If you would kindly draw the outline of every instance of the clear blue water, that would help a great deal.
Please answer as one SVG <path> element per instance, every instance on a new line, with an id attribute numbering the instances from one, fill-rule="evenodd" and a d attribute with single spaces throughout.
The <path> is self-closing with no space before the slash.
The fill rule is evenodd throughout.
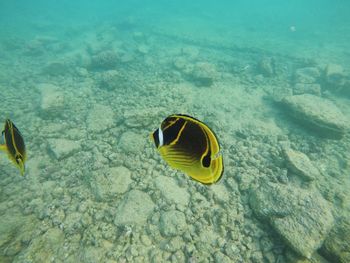
<path id="1" fill-rule="evenodd" d="M 350 5 L 346 0 L 328 1 L 273 1 L 135 1 L 24 1 L 0 1 L 0 63 L 1 119 L 10 118 L 22 132 L 27 148 L 26 176 L 22 177 L 5 152 L 0 152 L 0 262 L 298 262 L 308 256 L 312 262 L 350 262 L 350 229 L 348 225 L 350 214 L 348 191 L 350 184 L 350 139 L 349 134 L 350 112 Z M 205 187 L 180 171 L 170 168 L 160 156 L 149 137 L 166 116 L 175 113 L 188 114 L 206 123 L 217 135 L 226 168 L 220 184 Z"/>

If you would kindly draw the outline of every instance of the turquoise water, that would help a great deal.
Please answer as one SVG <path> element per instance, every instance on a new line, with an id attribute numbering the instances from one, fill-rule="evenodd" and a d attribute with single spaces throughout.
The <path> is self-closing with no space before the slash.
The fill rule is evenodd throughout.
<path id="1" fill-rule="evenodd" d="M 350 262 L 350 157 L 350 17 L 350 4 L 346 1 L 171 1 L 130 1 L 123 3 L 112 1 L 14 1 L 0 1 L 0 59 L 1 123 L 10 118 L 22 133 L 27 147 L 26 171 L 24 178 L 5 152 L 0 154 L 0 262 L 269 262 Z M 210 186 L 202 185 L 180 171 L 172 169 L 160 156 L 149 136 L 166 117 L 177 113 L 187 114 L 204 122 L 217 134 L 224 162 L 224 175 L 220 182 Z"/>

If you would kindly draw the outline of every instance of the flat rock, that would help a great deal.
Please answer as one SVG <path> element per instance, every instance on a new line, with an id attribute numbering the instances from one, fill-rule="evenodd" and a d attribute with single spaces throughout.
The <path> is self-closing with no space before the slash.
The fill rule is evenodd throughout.
<path id="1" fill-rule="evenodd" d="M 308 190 L 301 189 L 293 186 L 268 183 L 264 183 L 257 189 L 252 190 L 250 201 L 250 205 L 257 216 L 269 221 L 274 230 L 278 233 L 293 250 L 306 258 L 310 258 L 315 251 L 320 248 L 332 227 L 333 227 L 334 219 L 332 215 L 330 206 L 317 191 L 308 189 Z"/>
<path id="2" fill-rule="evenodd" d="M 7 215 L 6 213 L 1 216 L 0 221 L 0 237 L 1 235 L 0 242 L 0 248 L 4 245 L 13 241 L 14 237 L 18 235 L 21 231 L 24 224 L 25 225 L 26 224 L 25 219 L 21 215 L 13 214 L 8 213 Z"/>
<path id="3" fill-rule="evenodd" d="M 93 55 L 91 59 L 91 66 L 90 64 L 91 69 L 96 70 L 103 70 L 114 69 L 116 66 L 118 62 L 118 55 L 115 51 L 111 50 L 104 50 L 106 51 L 102 51 L 97 54 Z"/>
<path id="4" fill-rule="evenodd" d="M 313 84 L 300 83 L 296 83 L 293 89 L 293 94 L 295 95 L 308 94 L 312 94 L 318 96 L 322 95 L 321 94 L 321 87 L 319 84 L 311 83 Z"/>
<path id="5" fill-rule="evenodd" d="M 169 237 L 180 235 L 185 231 L 187 225 L 184 213 L 176 210 L 169 210 L 171 211 L 166 211 L 161 214 L 159 228 L 160 226 L 160 231 L 164 236 Z"/>
<path id="6" fill-rule="evenodd" d="M 228 202 L 230 198 L 230 195 L 226 187 L 222 184 L 215 184 L 210 187 L 210 190 L 212 190 L 214 197 L 217 201 L 224 203 Z"/>
<path id="7" fill-rule="evenodd" d="M 307 67 L 303 68 L 300 68 L 296 70 L 295 75 L 295 82 L 298 83 L 302 83 L 307 84 L 314 83 L 319 79 L 320 75 L 321 75 L 319 70 L 317 69 L 319 68 L 311 67 Z"/>
<path id="8" fill-rule="evenodd" d="M 47 83 L 43 83 L 38 85 L 38 90 L 40 91 L 41 95 L 41 101 L 40 108 L 42 112 L 47 114 L 54 115 L 58 115 L 59 112 L 63 109 L 65 105 L 64 100 L 64 94 L 62 90 L 57 86 L 52 84 Z"/>
<path id="9" fill-rule="evenodd" d="M 97 173 L 94 178 L 95 180 L 92 186 L 94 192 L 97 200 L 102 201 L 110 200 L 115 198 L 119 195 L 124 193 L 128 190 L 129 186 L 132 182 L 130 170 L 122 166 L 117 167 L 108 168 L 104 170 Z"/>
<path id="10" fill-rule="evenodd" d="M 257 65 L 257 69 L 258 73 L 259 73 L 267 77 L 270 77 L 275 74 L 274 59 L 270 57 L 264 57 L 260 59 Z"/>
<path id="11" fill-rule="evenodd" d="M 35 262 L 41 262 L 45 259 L 55 258 L 59 252 L 59 250 L 63 247 L 64 243 L 64 233 L 60 230 L 56 228 L 49 228 L 43 235 L 39 236 L 32 240 L 27 248 L 19 255 L 20 259 L 18 262 L 26 262 L 30 261 Z"/>
<path id="12" fill-rule="evenodd" d="M 102 132 L 108 129 L 113 126 L 115 122 L 113 110 L 108 106 L 104 105 L 96 104 L 91 110 L 87 118 L 87 127 L 89 131 L 96 132 Z"/>
<path id="13" fill-rule="evenodd" d="M 325 76 L 328 87 L 335 90 L 341 89 L 345 84 L 346 82 L 346 75 L 342 66 L 337 64 L 328 64 L 325 69 Z"/>
<path id="14" fill-rule="evenodd" d="M 44 67 L 43 72 L 45 74 L 47 74 L 53 76 L 57 76 L 66 74 L 70 72 L 70 70 L 68 66 L 63 62 L 58 61 L 56 62 L 51 62 Z"/>
<path id="15" fill-rule="evenodd" d="M 149 216 L 155 207 L 155 205 L 148 194 L 139 190 L 132 190 L 126 194 L 122 202 L 118 206 L 117 211 L 114 222 L 116 225 L 125 224 L 141 224 L 146 222 Z"/>
<path id="16" fill-rule="evenodd" d="M 145 144 L 145 138 L 138 133 L 132 132 L 133 131 L 128 131 L 122 134 L 118 143 L 118 147 L 124 152 L 128 153 L 137 154 L 143 151 L 143 148 Z"/>
<path id="17" fill-rule="evenodd" d="M 124 123 L 127 127 L 134 128 L 143 128 L 147 127 L 160 115 L 162 115 L 162 113 L 166 114 L 166 110 L 164 108 L 156 107 L 151 107 L 153 108 L 135 109 L 131 109 L 127 111 L 125 111 L 123 115 Z"/>
<path id="18" fill-rule="evenodd" d="M 287 112 L 289 114 L 303 124 L 317 132 L 324 135 L 340 137 L 346 133 L 349 129 L 349 122 L 347 119 L 339 109 L 339 108 L 330 101 L 326 99 L 313 95 L 309 94 L 305 94 L 301 95 L 297 95 L 285 97 L 282 101 L 283 106 L 284 105 Z"/>
<path id="19" fill-rule="evenodd" d="M 336 260 L 333 262 L 340 262 L 344 263 L 346 262 L 350 262 L 350 223 L 349 218 L 340 218 L 337 223 L 334 227 L 330 232 L 329 235 L 325 241 L 322 248 L 322 252 L 327 255 L 327 258 Z"/>
<path id="20" fill-rule="evenodd" d="M 309 181 L 313 180 L 318 177 L 319 177 L 320 173 L 318 169 L 314 166 L 308 157 L 308 156 L 301 152 L 295 151 L 291 149 L 285 149 L 284 152 L 287 162 L 288 167 L 290 170 L 292 172 L 303 178 L 305 180 Z"/>
<path id="21" fill-rule="evenodd" d="M 48 150 L 50 154 L 58 160 L 60 160 L 68 157 L 79 151 L 80 151 L 81 147 L 80 142 L 71 140 L 58 138 L 59 139 L 48 139 Z"/>
<path id="22" fill-rule="evenodd" d="M 163 197 L 169 202 L 174 203 L 179 205 L 178 209 L 183 209 L 188 206 L 189 202 L 190 196 L 188 192 L 185 188 L 180 187 L 173 178 L 168 177 L 164 176 L 158 176 L 155 180 L 157 188 L 159 189 L 162 194 Z"/>
<path id="23" fill-rule="evenodd" d="M 107 71 L 103 71 L 98 74 L 97 75 L 98 86 L 102 89 L 110 90 L 114 90 L 122 87 L 121 83 L 123 82 L 122 79 L 121 74 L 116 70 L 105 70 Z"/>
<path id="24" fill-rule="evenodd" d="M 218 77 L 218 73 L 215 66 L 214 65 L 207 62 L 197 62 L 194 66 L 192 71 L 189 76 L 192 81 L 198 86 L 211 86 L 216 78 Z"/>

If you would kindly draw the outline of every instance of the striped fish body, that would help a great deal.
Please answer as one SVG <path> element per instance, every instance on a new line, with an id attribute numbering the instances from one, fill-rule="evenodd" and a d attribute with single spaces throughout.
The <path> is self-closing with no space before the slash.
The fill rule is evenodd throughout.
<path id="1" fill-rule="evenodd" d="M 19 169 L 21 173 L 21 175 L 24 175 L 25 169 L 26 153 L 26 149 L 23 137 L 20 132 L 11 120 L 7 119 L 4 126 L 4 130 L 2 132 L 2 136 L 3 134 L 5 144 L 0 146 L 0 149 L 7 152 L 9 158 Z"/>
<path id="2" fill-rule="evenodd" d="M 200 121 L 190 116 L 186 115 L 176 114 L 168 117 L 164 120 L 159 128 L 152 135 L 154 142 L 162 158 L 173 168 L 180 170 L 188 175 L 195 180 L 205 184 L 212 184 L 218 182 L 222 176 L 223 172 L 223 159 L 219 152 L 220 150 L 219 144 L 215 135 L 207 125 Z"/>

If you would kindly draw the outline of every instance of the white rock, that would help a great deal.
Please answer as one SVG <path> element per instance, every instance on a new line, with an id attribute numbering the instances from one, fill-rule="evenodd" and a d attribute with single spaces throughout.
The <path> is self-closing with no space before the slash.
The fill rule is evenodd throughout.
<path id="1" fill-rule="evenodd" d="M 324 240 L 333 226 L 334 220 L 332 213 L 332 208 L 317 190 L 299 188 L 291 185 L 284 185 L 266 182 L 260 185 L 258 189 L 252 190 L 250 197 L 250 203 L 251 207 L 257 216 L 269 220 L 272 227 L 294 251 L 307 258 L 310 258 L 314 252 L 322 246 Z"/>
<path id="2" fill-rule="evenodd" d="M 308 156 L 301 152 L 295 151 L 291 149 L 285 149 L 284 152 L 285 156 L 286 156 L 288 168 L 294 173 L 302 177 L 303 179 L 308 181 L 313 180 L 319 177 L 320 173 L 318 169 L 314 166 Z"/>
<path id="3" fill-rule="evenodd" d="M 57 86 L 52 84 L 44 83 L 46 84 L 40 84 L 39 83 L 38 88 L 41 93 L 41 101 L 40 108 L 43 112 L 51 114 L 54 114 L 60 112 L 64 107 L 64 94 L 62 90 Z"/>
<path id="4" fill-rule="evenodd" d="M 173 236 L 180 235 L 185 231 L 186 227 L 186 221 L 184 213 L 181 212 L 176 210 L 170 210 L 172 211 L 167 211 L 162 213 L 160 219 L 160 225 L 159 225 L 162 235 L 169 237 Z"/>
<path id="5" fill-rule="evenodd" d="M 118 144 L 118 146 L 123 152 L 137 154 L 141 152 L 143 152 L 144 145 L 146 140 L 143 136 L 137 133 L 129 131 L 126 132 L 122 134 Z"/>
<path id="6" fill-rule="evenodd" d="M 87 122 L 88 130 L 94 132 L 101 132 L 113 126 L 115 122 L 114 117 L 114 113 L 112 109 L 108 106 L 104 105 L 96 104 L 91 110 L 87 118 Z"/>
<path id="7" fill-rule="evenodd" d="M 51 154 L 57 159 L 60 160 L 66 158 L 79 151 L 80 151 L 81 147 L 80 143 L 76 141 L 65 139 L 49 139 L 48 142 L 48 149 Z"/>
<path id="8" fill-rule="evenodd" d="M 179 187 L 175 180 L 172 178 L 164 176 L 159 176 L 155 179 L 157 188 L 160 190 L 164 198 L 168 201 L 179 205 L 184 208 L 188 206 L 190 196 L 187 190 L 184 188 Z"/>
<path id="9" fill-rule="evenodd" d="M 229 193 L 226 188 L 223 184 L 215 184 L 211 186 L 210 189 L 213 190 L 214 196 L 216 200 L 223 202 L 228 202 L 230 198 Z"/>
<path id="10" fill-rule="evenodd" d="M 153 210 L 155 206 L 153 202 L 148 194 L 139 190 L 132 190 L 126 194 L 122 202 L 118 206 L 114 222 L 116 225 L 125 224 L 141 224 L 146 222 L 149 216 Z"/>
<path id="11" fill-rule="evenodd" d="M 97 199 L 102 201 L 108 199 L 112 199 L 121 194 L 125 193 L 128 189 L 132 181 L 131 178 L 131 172 L 126 168 L 122 166 L 118 167 L 107 168 L 103 171 L 98 172 L 95 177 L 95 182 L 93 186 Z"/>

